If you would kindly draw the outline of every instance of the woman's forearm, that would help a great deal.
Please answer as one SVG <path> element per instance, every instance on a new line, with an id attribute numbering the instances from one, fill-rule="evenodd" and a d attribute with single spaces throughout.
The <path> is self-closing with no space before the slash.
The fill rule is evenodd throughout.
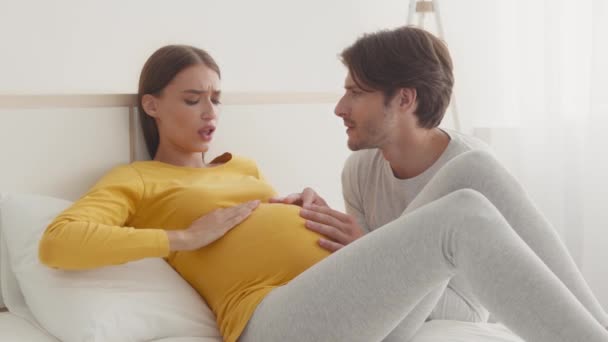
<path id="1" fill-rule="evenodd" d="M 92 222 L 72 221 L 58 221 L 49 226 L 43 235 L 39 245 L 39 258 L 42 263 L 50 267 L 65 269 L 88 269 L 105 266 L 120 264 L 149 257 L 167 257 L 169 252 L 169 241 L 164 230 L 158 229 L 137 229 L 129 227 L 110 226 Z"/>

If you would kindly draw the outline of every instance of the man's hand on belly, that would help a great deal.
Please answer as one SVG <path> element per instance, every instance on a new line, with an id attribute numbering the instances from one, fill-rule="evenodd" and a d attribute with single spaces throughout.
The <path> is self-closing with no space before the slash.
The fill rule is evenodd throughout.
<path id="1" fill-rule="evenodd" d="M 328 251 L 333 252 L 341 248 L 364 235 L 364 231 L 359 225 L 356 219 L 352 216 L 332 209 L 326 205 L 320 205 L 305 205 L 300 214 L 306 221 L 306 227 L 311 230 L 327 237 L 319 239 L 319 245 Z"/>

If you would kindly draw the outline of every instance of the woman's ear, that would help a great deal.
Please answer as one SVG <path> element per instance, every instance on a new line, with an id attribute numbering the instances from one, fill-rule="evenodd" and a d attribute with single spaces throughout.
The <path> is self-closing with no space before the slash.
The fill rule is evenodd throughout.
<path id="1" fill-rule="evenodd" d="M 152 117 L 156 118 L 157 116 L 157 100 L 154 96 L 149 94 L 145 94 L 142 98 L 142 107 L 146 113 L 147 114 Z"/>

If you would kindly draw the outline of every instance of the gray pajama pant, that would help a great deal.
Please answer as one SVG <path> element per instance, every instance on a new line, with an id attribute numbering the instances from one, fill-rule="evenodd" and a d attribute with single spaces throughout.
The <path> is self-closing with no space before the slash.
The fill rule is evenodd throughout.
<path id="1" fill-rule="evenodd" d="M 287 284 L 272 291 L 259 305 L 240 338 L 240 342 L 317 341 L 408 341 L 427 318 L 451 279 L 456 276 L 462 279 L 483 305 L 504 324 L 528 342 L 608 341 L 607 317 L 588 287 L 557 234 L 535 207 L 516 180 L 489 154 L 479 151 L 471 151 L 458 156 L 444 166 L 422 191 L 401 217 L 343 248 L 312 267 Z"/>

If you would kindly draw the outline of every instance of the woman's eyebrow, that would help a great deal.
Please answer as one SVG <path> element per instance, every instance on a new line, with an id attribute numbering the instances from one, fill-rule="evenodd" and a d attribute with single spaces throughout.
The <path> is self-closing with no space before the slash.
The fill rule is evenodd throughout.
<path id="1" fill-rule="evenodd" d="M 184 93 L 199 94 L 203 94 L 209 92 L 206 90 L 189 89 L 187 90 L 181 91 Z"/>
<path id="2" fill-rule="evenodd" d="M 192 89 L 188 89 L 181 92 L 183 93 L 187 93 L 194 94 L 198 95 L 203 94 L 210 92 L 210 90 L 202 90 Z M 215 95 L 220 95 L 222 91 L 218 90 L 212 90 L 211 92 Z"/>

